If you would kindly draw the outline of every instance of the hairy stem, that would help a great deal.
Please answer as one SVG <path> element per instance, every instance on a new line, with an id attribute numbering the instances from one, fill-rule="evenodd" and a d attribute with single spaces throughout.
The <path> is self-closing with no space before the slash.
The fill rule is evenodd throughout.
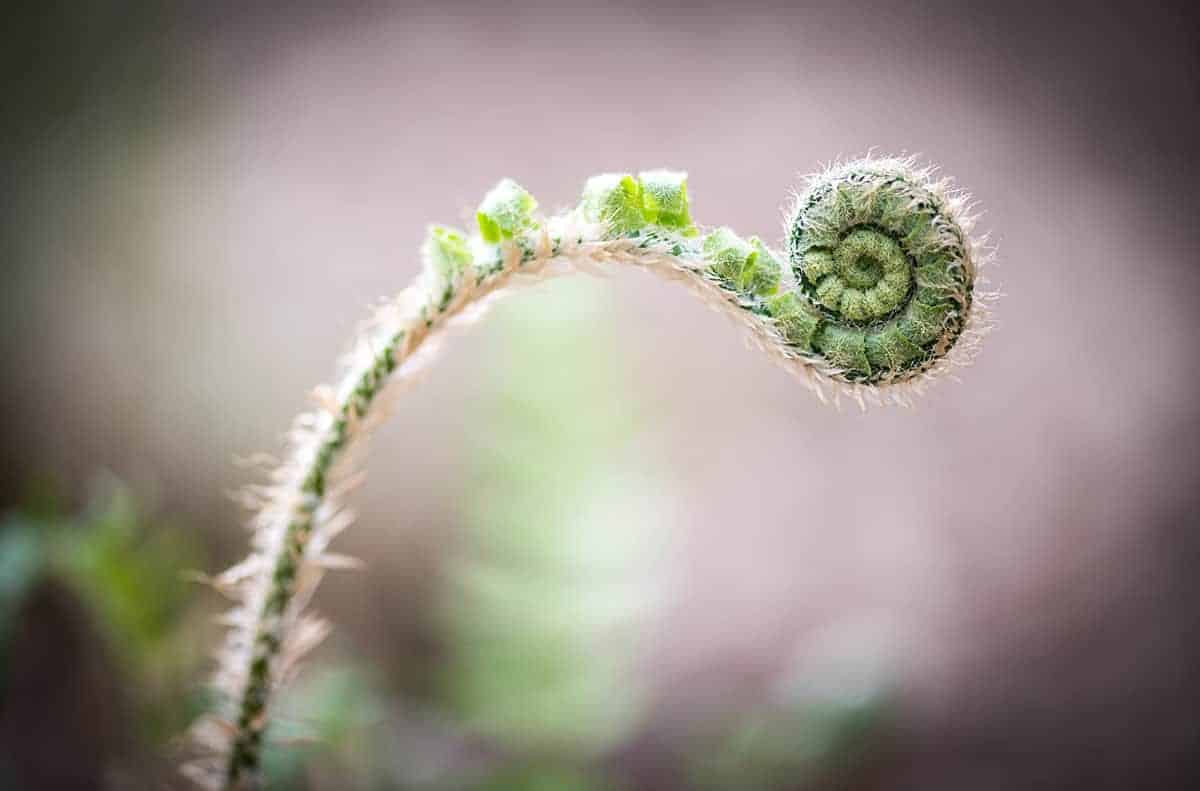
<path id="1" fill-rule="evenodd" d="M 286 486 L 274 494 L 277 506 L 268 510 L 276 524 L 263 551 L 259 601 L 246 662 L 245 681 L 239 697 L 225 780 L 226 788 L 252 787 L 259 763 L 268 702 L 280 678 L 279 666 L 287 657 L 286 637 L 289 626 L 299 618 L 299 597 L 310 590 L 321 567 L 321 549 L 312 553 L 310 541 L 320 521 L 332 472 L 371 422 L 373 406 L 394 373 L 417 355 L 424 345 L 457 317 L 525 276 L 533 278 L 606 263 L 634 265 L 677 278 L 699 266 L 625 240 L 607 241 L 579 236 L 566 253 L 544 235 L 532 235 L 502 244 L 503 265 L 499 269 L 473 283 L 463 283 L 452 300 L 438 304 L 439 294 L 407 294 L 431 297 L 417 312 L 396 318 L 385 343 L 349 371 L 341 391 L 315 415 L 319 424 L 309 440 L 297 446 Z M 696 275 L 696 288 L 716 290 L 718 300 L 723 297 L 720 288 Z"/>
<path id="2" fill-rule="evenodd" d="M 685 174 L 666 171 L 596 176 L 587 183 L 580 207 L 547 220 L 535 216 L 536 200 L 512 181 L 504 180 L 483 200 L 478 213 L 479 233 L 471 238 L 447 228 L 431 227 L 421 277 L 394 300 L 383 304 L 359 336 L 338 389 L 317 388 L 318 410 L 297 419 L 286 460 L 272 471 L 272 484 L 249 492 L 256 508 L 254 550 L 248 559 L 213 580 L 215 586 L 232 595 L 238 605 L 223 618 L 232 628 L 219 661 L 216 682 L 225 710 L 198 723 L 194 734 L 207 754 L 188 768 L 193 777 L 210 788 L 256 789 L 270 702 L 299 659 L 326 632 L 323 623 L 302 613 L 325 569 L 349 565 L 349 560 L 325 551 L 332 539 L 351 519 L 338 500 L 356 479 L 346 476 L 356 448 L 385 413 L 384 389 L 417 371 L 447 327 L 479 314 L 490 298 L 520 284 L 572 272 L 633 266 L 679 283 L 744 327 L 756 345 L 821 397 L 906 401 L 934 371 L 968 361 L 986 324 L 976 281 L 979 247 L 966 234 L 965 200 L 905 160 L 865 160 L 840 166 L 814 178 L 794 208 L 787 231 L 788 263 L 754 236 L 747 240 L 722 227 L 701 237 L 690 216 Z"/>

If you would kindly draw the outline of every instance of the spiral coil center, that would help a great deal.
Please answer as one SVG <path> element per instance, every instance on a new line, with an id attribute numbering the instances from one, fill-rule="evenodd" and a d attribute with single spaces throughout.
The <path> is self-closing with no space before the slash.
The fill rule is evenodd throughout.
<path id="1" fill-rule="evenodd" d="M 851 288 L 867 290 L 875 287 L 884 275 L 884 266 L 876 259 L 866 255 L 858 256 L 850 265 L 843 265 L 843 277 Z"/>
<path id="2" fill-rule="evenodd" d="M 800 268 L 802 281 L 815 301 L 832 315 L 860 325 L 882 320 L 893 314 L 906 298 L 912 283 L 911 264 L 898 241 L 879 229 L 865 226 L 851 229 L 835 245 L 810 248 L 803 256 Z"/>

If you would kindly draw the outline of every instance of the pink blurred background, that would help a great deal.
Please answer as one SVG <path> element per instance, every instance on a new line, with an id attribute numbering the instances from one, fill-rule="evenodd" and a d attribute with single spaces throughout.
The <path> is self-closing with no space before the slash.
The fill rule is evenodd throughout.
<path id="1" fill-rule="evenodd" d="M 907 409 L 824 408 L 684 293 L 634 272 L 595 285 L 594 328 L 615 348 L 625 387 L 607 395 L 640 426 L 630 444 L 652 461 L 670 506 L 658 521 L 651 571 L 661 589 L 627 641 L 644 704 L 630 733 L 603 758 L 628 788 L 692 788 L 681 754 L 693 726 L 733 702 L 764 700 L 793 666 L 823 668 L 819 686 L 885 677 L 898 713 L 886 746 L 840 770 L 838 783 L 855 788 L 1184 788 L 1197 777 L 1198 448 L 1196 142 L 1200 137 L 1200 27 L 1184 4 L 1130 3 L 1018 8 L 945 4 L 749 4 L 427 4 L 344 8 L 216 3 L 187 8 L 34 12 L 10 30 L 14 132 L 6 156 L 0 504 L 17 505 L 31 480 L 51 475 L 76 499 L 95 470 L 110 470 L 199 535 L 211 571 L 245 551 L 241 513 L 223 494 L 250 479 L 230 458 L 279 447 L 280 435 L 377 297 L 397 291 L 419 270 L 415 253 L 429 221 L 465 224 L 479 197 L 501 176 L 517 178 L 550 210 L 571 205 L 590 173 L 664 166 L 688 170 L 696 220 L 778 240 L 781 208 L 805 171 L 866 151 L 921 154 L 975 194 L 1000 256 L 991 278 L 1006 294 L 976 365 Z M 371 661 L 404 692 L 432 699 L 424 680 L 443 659 L 436 623 L 441 574 L 454 551 L 470 449 L 488 427 L 471 418 L 497 317 L 454 340 L 372 445 L 369 483 L 354 497 L 361 521 L 340 540 L 340 551 L 369 559 L 367 572 L 332 578 L 316 603 L 335 623 L 339 651 Z M 522 296 L 520 306 L 555 299 L 554 289 Z"/>

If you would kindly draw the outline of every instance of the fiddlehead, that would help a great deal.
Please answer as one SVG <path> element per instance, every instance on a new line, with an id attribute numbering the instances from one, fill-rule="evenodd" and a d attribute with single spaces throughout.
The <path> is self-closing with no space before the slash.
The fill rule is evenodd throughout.
<path id="1" fill-rule="evenodd" d="M 976 261 L 967 238 L 960 203 L 902 160 L 851 163 L 815 177 L 807 193 L 797 200 L 789 222 L 787 247 L 798 289 L 811 307 L 805 320 L 793 320 L 784 331 L 789 342 L 820 355 L 837 367 L 848 381 L 874 383 L 900 382 L 930 368 L 949 353 L 963 332 L 972 306 Z M 793 311 L 791 296 L 775 303 L 776 314 L 783 303 Z"/>
<path id="2" fill-rule="evenodd" d="M 786 259 L 754 237 L 743 239 L 726 227 L 702 234 L 693 223 L 685 174 L 668 171 L 600 175 L 587 181 L 579 207 L 547 219 L 537 215 L 534 197 L 510 179 L 497 184 L 478 207 L 476 235 L 434 226 L 422 248 L 424 268 L 416 283 L 380 307 L 358 338 L 338 387 L 315 390 L 319 409 L 296 420 L 286 459 L 271 471 L 271 484 L 249 490 L 246 497 L 257 510 L 253 554 L 211 582 L 237 602 L 224 619 L 232 630 L 221 654 L 216 681 L 224 709 L 198 724 L 194 732 L 204 754 L 189 766 L 189 774 L 210 788 L 257 788 L 261 750 L 272 694 L 288 677 L 299 657 L 325 633 L 322 623 L 302 613 L 324 570 L 350 562 L 326 551 L 331 540 L 352 518 L 338 502 L 357 479 L 349 476 L 355 449 L 384 414 L 382 391 L 409 376 L 429 357 L 444 329 L 473 316 L 493 297 L 521 283 L 570 272 L 630 264 L 684 285 L 710 305 L 735 318 L 763 350 L 821 396 L 905 400 L 934 373 L 968 359 L 987 324 L 977 281 L 981 248 L 969 238 L 964 199 L 906 160 L 866 159 L 836 167 L 811 179 L 806 193 L 797 199 L 786 228 Z"/>

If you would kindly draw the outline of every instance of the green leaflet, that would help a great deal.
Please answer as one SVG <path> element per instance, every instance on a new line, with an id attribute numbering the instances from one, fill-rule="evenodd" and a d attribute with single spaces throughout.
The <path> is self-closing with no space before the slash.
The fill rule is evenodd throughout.
<path id="1" fill-rule="evenodd" d="M 592 177 L 585 184 L 580 208 L 584 220 L 607 224 L 611 231 L 619 235 L 627 234 L 642 227 L 646 222 L 642 204 L 642 193 L 640 184 L 630 175 L 611 173 Z"/>
<path id="2" fill-rule="evenodd" d="M 456 284 L 470 268 L 473 260 L 466 235 L 459 231 L 443 226 L 431 225 L 428 230 L 426 239 L 421 249 L 424 265 L 432 280 L 430 287 L 440 296 L 440 304 L 443 308 L 453 296 Z"/>
<path id="3" fill-rule="evenodd" d="M 481 237 L 487 243 L 496 244 L 517 234 L 532 229 L 535 225 L 533 214 L 538 204 L 531 194 L 513 180 L 506 178 L 497 184 L 485 197 L 478 208 L 476 217 Z"/>
<path id="4" fill-rule="evenodd" d="M 785 341 L 804 351 L 813 351 L 813 338 L 820 329 L 822 322 L 821 316 L 793 291 L 786 291 L 768 298 L 765 304 L 769 315 L 774 319 Z"/>
<path id="5" fill-rule="evenodd" d="M 628 173 L 609 173 L 592 177 L 585 184 L 579 209 L 581 218 L 588 222 L 606 224 L 613 235 L 629 235 L 649 225 L 672 230 L 684 236 L 691 236 L 696 234 L 690 215 L 686 173 L 663 170 L 645 171 L 636 177 Z"/>
<path id="6" fill-rule="evenodd" d="M 642 189 L 644 213 L 647 222 L 665 228 L 681 231 L 688 236 L 696 234 L 691 218 L 687 190 L 687 173 L 662 170 L 653 170 L 639 174 L 639 181 Z"/>
<path id="7" fill-rule="evenodd" d="M 711 271 L 715 274 L 731 289 L 749 297 L 765 297 L 778 292 L 781 275 L 781 267 L 779 263 L 756 236 L 744 241 L 728 227 L 721 227 L 705 236 L 702 245 L 702 251 Z"/>

